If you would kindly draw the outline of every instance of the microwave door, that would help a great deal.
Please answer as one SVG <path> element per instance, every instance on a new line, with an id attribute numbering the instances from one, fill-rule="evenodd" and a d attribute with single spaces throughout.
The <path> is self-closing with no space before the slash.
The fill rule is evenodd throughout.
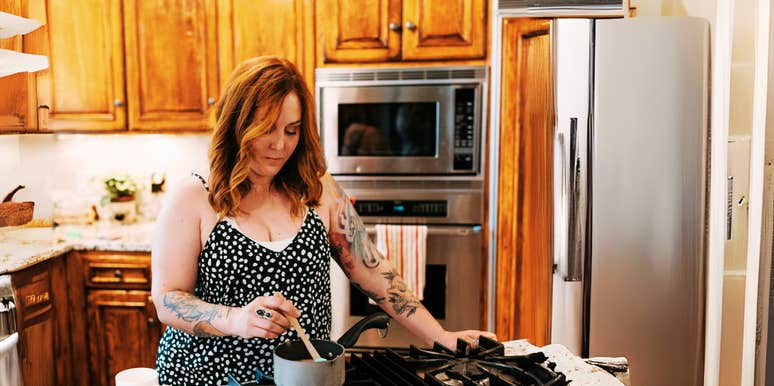
<path id="1" fill-rule="evenodd" d="M 435 174 L 448 174 L 454 172 L 455 154 L 455 117 L 455 102 L 458 98 L 456 87 L 447 85 L 427 86 L 382 86 L 326 87 L 321 90 L 321 112 L 320 122 L 323 150 L 331 173 L 344 175 Z M 475 100 L 475 94 L 470 99 Z"/>

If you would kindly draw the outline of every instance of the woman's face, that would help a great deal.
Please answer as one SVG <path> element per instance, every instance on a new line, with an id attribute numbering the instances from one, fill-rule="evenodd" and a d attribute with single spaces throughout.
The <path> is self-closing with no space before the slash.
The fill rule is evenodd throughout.
<path id="1" fill-rule="evenodd" d="M 278 119 L 271 131 L 253 140 L 251 144 L 253 159 L 250 167 L 253 174 L 263 177 L 272 177 L 276 176 L 295 150 L 299 141 L 301 129 L 301 105 L 296 93 L 290 92 L 285 98 L 281 106 Z M 260 115 L 255 119 L 264 119 Z"/>

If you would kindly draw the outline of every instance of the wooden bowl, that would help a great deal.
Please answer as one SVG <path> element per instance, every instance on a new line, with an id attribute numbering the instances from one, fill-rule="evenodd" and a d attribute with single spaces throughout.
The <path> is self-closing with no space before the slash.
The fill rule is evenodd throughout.
<path id="1" fill-rule="evenodd" d="M 16 226 L 25 224 L 32 220 L 34 207 L 34 202 L 30 201 L 26 201 L 24 202 L 8 202 L 0 203 L 0 227 L 9 226 Z"/>

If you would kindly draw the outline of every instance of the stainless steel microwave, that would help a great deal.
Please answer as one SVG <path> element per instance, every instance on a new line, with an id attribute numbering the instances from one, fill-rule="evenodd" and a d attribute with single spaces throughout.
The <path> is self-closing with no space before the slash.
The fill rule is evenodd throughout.
<path id="1" fill-rule="evenodd" d="M 353 69 L 316 69 L 317 115 L 322 145 L 329 172 L 335 175 L 479 175 L 481 171 L 481 159 L 483 116 L 487 70 L 482 66 L 460 67 Z"/>

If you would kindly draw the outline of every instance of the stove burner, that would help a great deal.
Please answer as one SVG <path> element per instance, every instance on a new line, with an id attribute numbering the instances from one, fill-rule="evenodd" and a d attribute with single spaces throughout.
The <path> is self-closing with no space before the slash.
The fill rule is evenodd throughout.
<path id="1" fill-rule="evenodd" d="M 410 345 L 407 355 L 401 355 L 392 349 L 377 350 L 372 353 L 351 354 L 346 384 L 418 385 L 444 386 L 448 385 L 471 386 L 564 386 L 569 383 L 564 374 L 555 371 L 555 363 L 547 362 L 547 358 L 541 351 L 527 355 L 505 356 L 503 344 L 481 336 L 478 348 L 473 349 L 464 340 L 458 340 L 456 352 L 437 343 L 429 350 Z M 355 383 L 355 379 L 369 379 L 377 383 Z M 424 374 L 422 378 L 417 374 Z"/>
<path id="2" fill-rule="evenodd" d="M 363 385 L 382 386 L 522 386 L 565 386 L 569 384 L 564 374 L 554 371 L 556 366 L 541 352 L 524 355 L 506 356 L 503 344 L 481 336 L 479 342 L 479 348 L 472 349 L 465 341 L 458 340 L 456 352 L 435 342 L 433 349 L 423 349 L 412 345 L 407 349 L 347 349 L 351 354 L 346 366 L 345 386 Z M 273 379 L 261 377 L 259 382 L 252 382 L 241 385 L 273 385 Z M 239 385 L 236 381 L 228 385 Z"/>

